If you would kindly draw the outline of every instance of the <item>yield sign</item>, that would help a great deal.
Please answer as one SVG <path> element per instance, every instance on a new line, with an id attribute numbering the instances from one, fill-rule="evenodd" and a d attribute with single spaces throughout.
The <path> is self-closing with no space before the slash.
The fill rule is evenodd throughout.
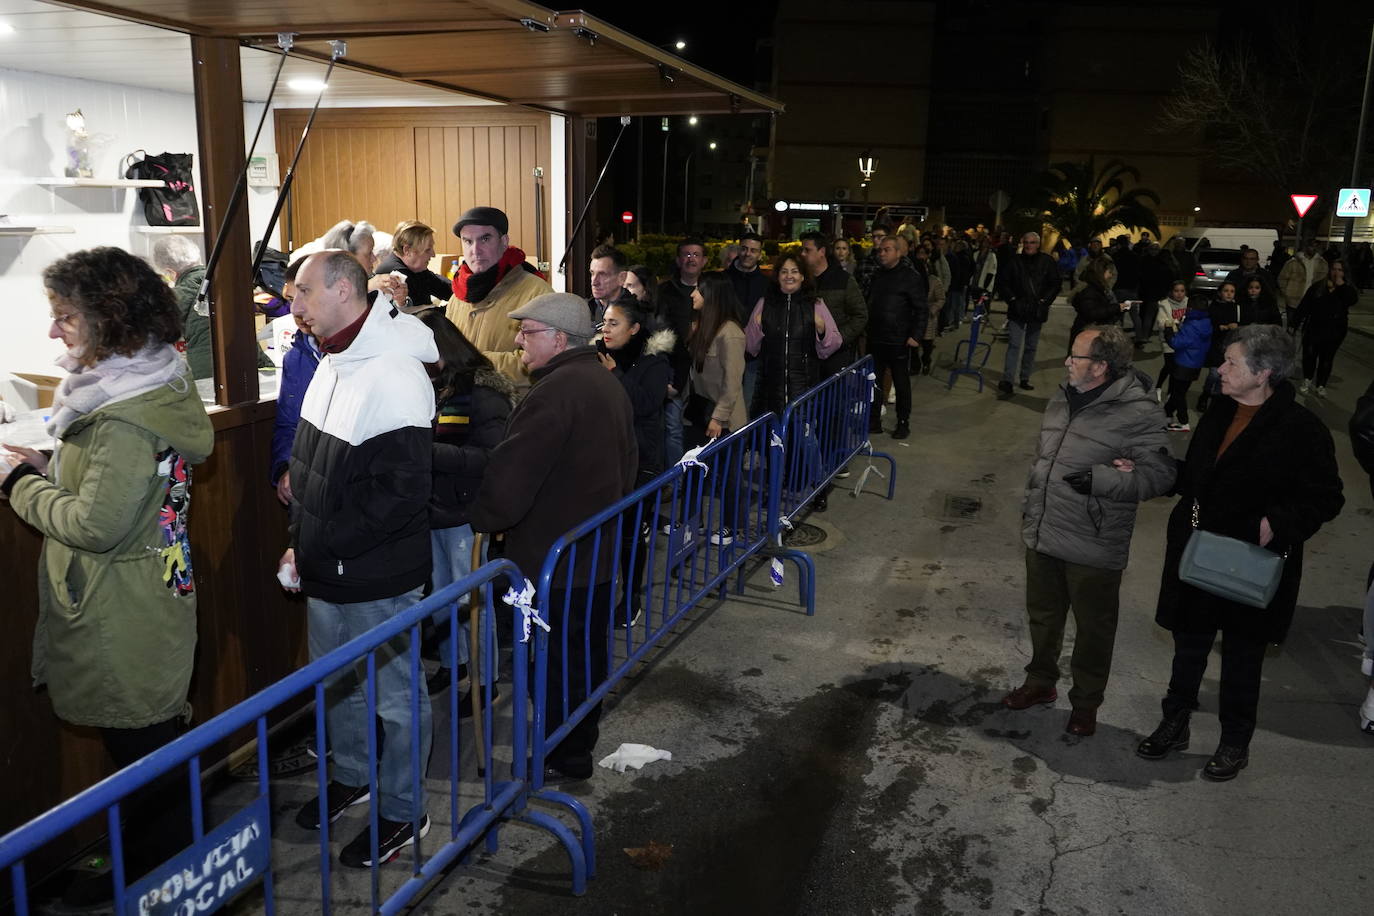
<path id="1" fill-rule="evenodd" d="M 1302 218 L 1311 206 L 1318 199 L 1318 195 L 1298 194 L 1291 194 L 1290 198 L 1297 213 L 1299 218 Z"/>

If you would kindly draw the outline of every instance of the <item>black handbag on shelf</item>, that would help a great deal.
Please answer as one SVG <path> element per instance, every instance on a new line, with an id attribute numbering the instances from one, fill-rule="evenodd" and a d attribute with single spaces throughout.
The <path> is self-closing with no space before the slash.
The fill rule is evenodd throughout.
<path id="1" fill-rule="evenodd" d="M 1199 529 L 1199 503 L 1194 499 L 1191 518 L 1192 532 L 1182 555 L 1179 566 L 1179 580 L 1219 597 L 1260 609 L 1268 607 L 1280 583 L 1287 554 L 1280 555 L 1258 545 Z"/>
<path id="2" fill-rule="evenodd" d="M 163 152 L 158 155 L 149 155 L 143 150 L 136 150 L 124 158 L 125 178 L 163 181 L 165 186 L 140 188 L 139 193 L 148 225 L 163 227 L 192 227 L 201 225 L 199 207 L 193 184 L 193 154 Z"/>

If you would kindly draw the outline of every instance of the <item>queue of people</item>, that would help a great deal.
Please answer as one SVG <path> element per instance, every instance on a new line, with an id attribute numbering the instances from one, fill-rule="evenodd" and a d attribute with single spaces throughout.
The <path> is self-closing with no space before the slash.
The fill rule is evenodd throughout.
<path id="1" fill-rule="evenodd" d="M 286 358 L 268 480 L 289 512 L 289 546 L 278 565 L 283 586 L 306 597 L 311 659 L 319 658 L 471 571 L 477 534 L 501 537 L 504 553 L 525 570 L 538 570 L 555 538 L 675 464 L 684 452 L 784 406 L 867 349 L 896 392 L 896 440 L 910 435 L 912 364 L 929 366 L 940 325 L 957 328 L 970 283 L 996 285 L 1008 303 L 1010 345 L 1001 392 L 1029 388 L 1040 331 L 1067 275 L 1027 232 L 1016 251 L 982 239 L 978 254 L 878 222 L 869 257 L 816 232 L 762 271 L 763 240 L 747 233 L 726 269 L 709 271 L 703 242 L 682 239 L 671 276 L 662 281 L 609 245 L 591 252 L 592 297 L 556 293 L 510 241 L 506 213 L 474 206 L 452 226 L 464 254 L 451 283 L 428 270 L 435 232 L 420 222 L 401 223 L 379 260 L 365 222 L 339 228 L 339 242 L 289 265 L 285 293 L 298 329 Z M 1122 292 L 1122 265 L 1106 252 L 1081 259 L 1065 381 L 1048 404 L 1022 510 L 1032 657 L 1024 683 L 1002 699 L 1014 711 L 1055 702 L 1066 617 L 1077 621 L 1068 733 L 1092 736 L 1111 670 L 1121 580 L 1139 502 L 1175 493 L 1156 620 L 1174 636 L 1174 658 L 1160 726 L 1136 748 L 1148 760 L 1185 747 L 1213 639 L 1222 633 L 1221 740 L 1203 775 L 1229 780 L 1249 763 L 1265 645 L 1283 637 L 1293 617 L 1306 543 L 1344 503 L 1330 434 L 1297 395 L 1324 392 L 1356 295 L 1338 258 L 1305 289 L 1285 330 L 1273 284 L 1248 258 L 1209 304 L 1178 282 L 1155 288 L 1148 269 L 1132 281 L 1160 297 L 1152 306 Z M 13 447 L 0 452 L 0 492 L 45 538 L 35 669 L 64 721 L 96 727 L 116 763 L 133 762 L 183 729 L 195 641 L 194 584 L 186 525 L 192 466 L 209 456 L 214 436 L 179 344 L 191 325 L 184 305 L 151 267 L 119 249 L 99 248 L 65 257 L 43 274 L 67 375 L 53 403 L 54 454 Z M 339 854 L 348 867 L 389 861 L 430 829 L 424 795 L 410 783 L 412 731 L 425 758 L 432 735 L 429 703 L 412 719 L 408 636 L 399 636 L 378 653 L 376 710 L 385 731 L 378 776 L 379 836 L 366 827 Z M 606 654 L 582 657 L 583 646 L 606 645 L 616 587 L 638 595 L 645 565 L 615 565 L 612 551 L 583 555 L 557 578 L 549 622 L 587 636 L 550 655 L 547 734 L 605 678 Z M 332 762 L 324 797 L 302 806 L 295 822 L 310 830 L 369 800 L 363 684 L 349 671 L 326 683 Z M 1192 532 L 1203 530 L 1267 548 L 1284 558 L 1277 593 L 1260 612 L 1186 582 L 1179 570 Z M 127 813 L 147 828 L 129 852 L 131 876 L 162 860 L 183 835 L 155 825 L 187 811 L 157 782 Z M 552 750 L 544 777 L 549 783 L 590 777 L 600 709 L 598 705 Z M 1132 311 L 1162 334 L 1171 354 L 1158 380 L 1135 369 L 1121 317 Z M 443 636 L 433 694 L 460 683 L 478 637 L 460 625 Z M 1171 458 L 1165 429 L 1189 429 L 1186 393 L 1203 368 L 1216 368 L 1185 458 Z M 133 601 L 140 609 L 110 641 L 67 613 L 73 602 L 104 615 Z M 169 247 L 161 266 L 181 284 L 191 263 Z M 713 545 L 730 545 L 733 495 L 729 493 Z M 880 434 L 885 394 L 874 394 L 869 429 Z M 482 671 L 478 685 L 497 700 L 499 671 Z M 1303 332 L 1303 386 L 1298 390 L 1295 332 Z M 1162 410 L 1154 393 L 1168 379 L 1169 400 Z M 99 576 L 100 591 L 77 593 Z"/>

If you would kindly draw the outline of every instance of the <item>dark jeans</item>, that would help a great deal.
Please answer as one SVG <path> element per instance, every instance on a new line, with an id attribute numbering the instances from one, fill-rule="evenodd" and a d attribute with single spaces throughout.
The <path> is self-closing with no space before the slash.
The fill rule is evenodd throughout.
<path id="1" fill-rule="evenodd" d="M 1219 718 L 1221 726 L 1221 743 L 1244 748 L 1248 746 L 1255 728 L 1266 642 L 1262 638 L 1237 634 L 1223 634 L 1222 667 L 1219 688 Z M 1217 631 L 1206 633 L 1174 632 L 1175 651 L 1168 691 L 1161 703 L 1165 717 L 1197 709 L 1199 691 Z"/>
<path id="2" fill-rule="evenodd" d="M 1188 370 L 1175 367 L 1171 370 L 1168 380 L 1168 397 L 1164 407 L 1165 417 L 1176 417 L 1178 422 L 1185 425 L 1189 423 L 1186 399 L 1191 385 L 1198 375 L 1197 370 Z"/>
<path id="3" fill-rule="evenodd" d="M 121 806 L 124 817 L 123 837 L 126 881 L 130 884 L 190 844 L 192 839 L 190 792 L 186 766 L 175 768 L 128 797 Z M 179 719 L 172 719 L 146 727 L 133 729 L 101 728 L 100 732 L 103 744 L 117 767 L 121 769 L 139 760 L 178 737 L 184 731 Z"/>
<path id="4" fill-rule="evenodd" d="M 1330 379 L 1335 356 L 1347 333 L 1343 329 L 1338 335 L 1315 337 L 1310 332 L 1305 334 L 1302 343 L 1302 361 L 1304 378 L 1310 380 L 1319 387 L 1325 387 Z"/>
<path id="5" fill-rule="evenodd" d="M 566 698 L 569 714 L 606 679 L 610 652 L 608 634 L 614 590 L 611 583 L 602 583 L 593 588 L 551 589 L 547 620 L 551 627 L 547 670 L 545 736 L 549 735 L 564 722 L 564 677 L 567 681 Z M 547 762 L 569 776 L 591 776 L 593 751 L 599 735 L 599 720 L 603 704 L 597 702 L 558 745 L 547 753 Z M 564 655 L 563 640 L 566 634 L 567 651 Z M 591 682 L 586 681 L 590 669 Z M 565 616 L 565 601 L 569 607 Z"/>
<path id="6" fill-rule="evenodd" d="M 1068 696 L 1074 708 L 1096 709 L 1103 701 L 1112 661 L 1118 617 L 1121 570 L 1107 570 L 1057 559 L 1028 548 L 1026 552 L 1026 601 L 1033 655 L 1025 669 L 1027 682 L 1036 687 L 1054 687 L 1060 676 L 1059 662 L 1068 612 L 1072 609 L 1076 628 L 1075 643 L 1071 660 L 1072 685 Z"/>
<path id="7" fill-rule="evenodd" d="M 884 372 L 890 370 L 892 383 L 896 391 L 896 411 L 898 422 L 904 422 L 909 420 L 911 410 L 910 363 L 910 348 L 904 344 L 870 344 L 870 353 L 874 358 L 876 377 L 881 384 Z M 880 416 L 883 402 L 880 383 L 876 388 L 870 416 L 870 424 L 875 427 L 880 424 Z"/>

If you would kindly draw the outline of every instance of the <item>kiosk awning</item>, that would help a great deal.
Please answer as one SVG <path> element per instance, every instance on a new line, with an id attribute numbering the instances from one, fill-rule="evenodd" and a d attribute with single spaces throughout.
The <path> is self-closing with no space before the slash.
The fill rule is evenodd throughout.
<path id="1" fill-rule="evenodd" d="M 348 53 L 338 65 L 434 88 L 452 90 L 497 101 L 587 117 L 690 114 L 782 112 L 782 103 L 703 69 L 582 11 L 557 12 L 522 0 L 336 0 L 124 0 L 103 2 L 62 1 L 61 5 L 199 35 L 237 39 L 271 49 L 279 32 L 296 33 L 294 55 L 322 60 L 330 58 L 330 40 L 345 39 Z"/>

